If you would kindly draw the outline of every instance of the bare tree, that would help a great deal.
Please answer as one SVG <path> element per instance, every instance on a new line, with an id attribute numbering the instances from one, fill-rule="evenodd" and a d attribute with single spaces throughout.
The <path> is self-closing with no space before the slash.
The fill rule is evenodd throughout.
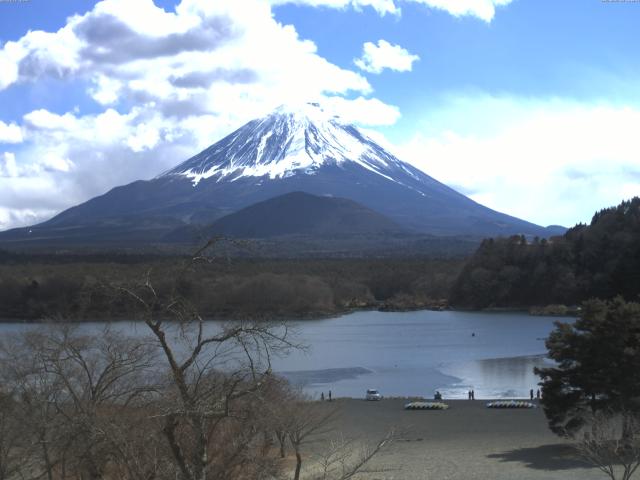
<path id="1" fill-rule="evenodd" d="M 0 480 L 10 480 L 20 473 L 26 463 L 28 463 L 28 439 L 26 443 L 21 430 L 21 423 L 20 419 L 23 415 L 20 411 L 20 404 L 10 393 L 0 392 Z"/>
<path id="2" fill-rule="evenodd" d="M 150 368 L 153 358 L 153 346 L 147 342 L 126 338 L 109 330 L 102 331 L 97 335 L 83 335 L 70 326 L 59 326 L 32 331 L 3 343 L 2 354 L 2 378 L 13 387 L 20 408 L 25 412 L 22 428 L 23 437 L 34 445 L 30 450 L 29 470 L 33 478 L 45 477 L 49 480 L 71 476 L 94 479 L 103 479 L 111 469 L 118 467 L 127 473 L 118 477 L 125 479 L 149 480 L 156 477 L 150 474 L 149 468 L 141 469 L 143 463 L 148 466 L 156 463 L 155 459 L 148 459 L 148 452 L 153 451 L 152 435 L 144 439 L 145 449 L 131 450 L 137 433 L 145 430 L 146 416 L 135 415 L 153 400 L 158 388 L 148 380 L 153 377 Z"/>
<path id="3" fill-rule="evenodd" d="M 82 472 L 83 476 L 90 479 L 100 479 L 104 477 L 111 463 L 126 463 L 131 457 L 123 452 L 119 437 L 112 435 L 117 424 L 114 420 L 125 411 L 135 408 L 146 401 L 156 390 L 156 385 L 148 383 L 153 362 L 153 350 L 150 344 L 125 337 L 108 329 L 96 335 L 81 335 L 69 326 L 62 326 L 45 333 L 31 333 L 29 339 L 42 366 L 42 373 L 60 382 L 62 389 L 56 399 L 55 406 L 67 431 L 68 447 L 74 451 L 72 457 L 76 462 L 76 469 Z"/>
<path id="4" fill-rule="evenodd" d="M 590 419 L 587 426 L 582 432 L 582 438 L 577 445 L 577 450 L 582 457 L 600 470 L 612 480 L 629 480 L 640 466 L 640 419 L 637 414 L 628 412 L 617 413 L 607 412 L 596 412 Z"/>
<path id="5" fill-rule="evenodd" d="M 291 386 L 285 379 L 275 377 L 270 379 L 260 393 L 260 403 L 259 408 L 263 413 L 260 427 L 263 432 L 276 437 L 279 445 L 279 456 L 285 459 L 287 446 L 291 446 L 296 457 L 295 469 L 293 473 L 294 478 L 304 478 L 310 480 L 346 480 L 365 472 L 379 472 L 383 470 L 368 470 L 367 466 L 371 459 L 393 442 L 396 437 L 395 432 L 391 431 L 376 443 L 365 442 L 354 440 L 345 440 L 342 435 L 330 440 L 335 433 L 339 413 L 338 404 L 318 402 L 308 398 L 297 388 Z M 310 466 L 303 471 L 303 465 L 308 457 Z"/>
<path id="6" fill-rule="evenodd" d="M 291 424 L 291 414 L 298 410 L 291 408 L 297 406 L 299 399 L 299 391 L 292 388 L 288 381 L 283 378 L 277 377 L 273 377 L 266 383 L 261 396 L 262 403 L 261 408 L 264 412 L 262 427 L 264 436 L 268 438 L 264 441 L 266 443 L 270 442 L 271 437 L 275 435 L 278 445 L 279 457 L 283 459 L 286 457 L 286 448 L 289 440 L 288 431 Z"/>
<path id="7" fill-rule="evenodd" d="M 0 382 L 9 393 L 13 405 L 12 420 L 19 423 L 19 431 L 23 446 L 20 450 L 22 454 L 21 462 L 29 468 L 34 478 L 45 477 L 49 480 L 53 480 L 54 470 L 60 459 L 58 454 L 61 444 L 60 437 L 61 427 L 54 403 L 56 397 L 61 390 L 61 385 L 43 373 L 36 357 L 31 350 L 23 335 L 10 335 L 3 338 L 0 344 Z M 4 444 L 10 437 L 2 434 Z M 29 448 L 24 448 L 25 444 L 29 444 Z"/>
<path id="8" fill-rule="evenodd" d="M 271 376 L 271 359 L 274 354 L 282 353 L 294 346 L 290 339 L 287 326 L 262 323 L 235 322 L 224 324 L 207 325 L 197 311 L 174 290 L 162 296 L 154 288 L 149 274 L 143 283 L 129 287 L 119 286 L 118 290 L 134 303 L 140 316 L 155 338 L 168 369 L 167 382 L 165 386 L 165 401 L 162 407 L 163 432 L 182 480 L 205 480 L 209 477 L 221 478 L 240 478 L 237 467 L 246 461 L 245 455 L 251 450 L 256 435 L 246 435 L 247 431 L 256 433 L 256 428 L 237 430 L 250 416 L 246 407 L 251 396 L 257 395 Z M 200 259 L 206 247 L 194 256 Z"/>
<path id="9" fill-rule="evenodd" d="M 354 440 L 348 440 L 343 437 L 339 437 L 329 442 L 328 449 L 318 456 L 317 463 L 319 472 L 308 479 L 310 480 L 347 480 L 352 478 L 361 473 L 379 473 L 384 469 L 368 470 L 364 471 L 369 462 L 385 448 L 389 446 L 396 438 L 394 430 L 390 430 L 387 435 L 372 445 L 358 442 Z"/>
<path id="10" fill-rule="evenodd" d="M 300 480 L 303 458 L 303 449 L 305 445 L 318 440 L 320 436 L 328 433 L 332 430 L 331 421 L 335 418 L 337 411 L 335 407 L 319 402 L 312 402 L 307 398 L 300 394 L 293 396 L 282 413 L 284 417 L 283 425 L 295 454 L 296 460 L 295 470 L 293 480 Z"/>

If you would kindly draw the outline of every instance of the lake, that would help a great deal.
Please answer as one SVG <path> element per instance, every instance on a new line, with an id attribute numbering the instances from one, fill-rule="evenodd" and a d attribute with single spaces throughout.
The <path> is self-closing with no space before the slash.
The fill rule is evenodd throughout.
<path id="1" fill-rule="evenodd" d="M 387 312 L 365 311 L 328 319 L 291 322 L 297 331 L 297 340 L 309 346 L 306 351 L 293 351 L 289 356 L 273 359 L 273 369 L 299 384 L 313 397 L 332 390 L 333 396 L 362 397 L 367 388 L 378 388 L 384 396 L 432 396 L 437 389 L 447 398 L 466 398 L 468 390 L 474 389 L 476 398 L 528 398 L 530 388 L 537 389 L 538 378 L 533 374 L 533 367 L 549 364 L 544 343 L 557 318 L 533 316 L 522 313 L 493 313 L 442 311 Z M 132 322 L 118 322 L 117 328 L 135 336 L 146 335 L 146 326 Z M 2 334 L 38 327 L 32 324 L 0 324 Z M 105 323 L 89 323 L 79 326 L 85 332 L 100 332 Z M 210 322 L 213 328 L 218 322 Z"/>
<path id="2" fill-rule="evenodd" d="M 275 367 L 293 381 L 302 382 L 309 393 L 316 396 L 331 389 L 334 396 L 362 397 L 367 388 L 377 388 L 385 396 L 406 396 L 417 395 L 431 397 L 437 389 L 447 398 L 466 398 L 469 389 L 474 389 L 476 398 L 501 398 L 528 397 L 530 389 L 537 389 L 538 377 L 533 374 L 533 367 L 549 365 L 544 341 L 554 326 L 555 317 L 530 316 L 525 313 L 489 313 L 449 311 L 379 312 L 356 312 L 336 318 L 297 323 L 301 336 L 310 346 L 309 353 L 293 352 L 290 356 L 276 361 Z"/>

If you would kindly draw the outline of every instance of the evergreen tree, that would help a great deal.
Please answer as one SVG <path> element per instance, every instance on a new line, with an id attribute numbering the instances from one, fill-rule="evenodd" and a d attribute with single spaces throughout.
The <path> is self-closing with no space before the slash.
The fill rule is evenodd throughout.
<path id="1" fill-rule="evenodd" d="M 611 412 L 640 412 L 640 303 L 626 303 L 622 298 L 618 297 L 611 301 L 592 300 L 584 303 L 581 317 L 574 324 L 557 322 L 556 327 L 546 342 L 550 358 L 557 362 L 554 367 L 536 369 L 536 373 L 541 377 L 544 410 L 551 430 L 560 435 L 569 435 L 577 431 L 592 414 L 600 410 Z"/>

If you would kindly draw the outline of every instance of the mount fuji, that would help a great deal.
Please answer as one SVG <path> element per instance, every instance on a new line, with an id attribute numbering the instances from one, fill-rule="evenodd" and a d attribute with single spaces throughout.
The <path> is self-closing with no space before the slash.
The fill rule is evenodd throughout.
<path id="1" fill-rule="evenodd" d="M 304 192 L 318 196 L 346 198 L 382 215 L 409 232 L 434 235 L 492 236 L 518 234 L 544 236 L 562 233 L 563 228 L 545 228 L 482 206 L 392 155 L 357 128 L 328 113 L 316 103 L 297 108 L 281 107 L 265 117 L 250 122 L 193 157 L 150 180 L 142 180 L 114 188 L 106 193 L 62 212 L 51 219 L 35 226 L 0 233 L 0 242 L 32 242 L 56 244 L 104 244 L 157 243 L 171 237 L 171 231 L 194 225 L 208 225 L 220 218 L 259 202 L 292 192 Z"/>

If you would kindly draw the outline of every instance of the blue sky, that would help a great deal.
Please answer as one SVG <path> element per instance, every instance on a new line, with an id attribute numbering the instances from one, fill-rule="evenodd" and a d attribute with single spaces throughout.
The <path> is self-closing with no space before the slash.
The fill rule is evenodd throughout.
<path id="1" fill-rule="evenodd" d="M 55 2 L 34 0 L 23 2 L 0 2 L 0 229 L 32 223 L 116 186 L 140 178 L 149 178 L 202 149 L 249 120 L 281 103 L 320 99 L 363 127 L 400 157 L 489 207 L 544 225 L 588 222 L 594 211 L 640 193 L 640 54 L 640 3 L 587 0 L 253 0 L 208 2 L 204 0 L 139 0 L 134 4 L 123 0 Z"/>
<path id="2" fill-rule="evenodd" d="M 631 4 L 608 4 L 597 1 L 571 0 L 515 0 L 506 7 L 502 7 L 490 23 L 471 17 L 455 17 L 441 11 L 427 9 L 421 4 L 403 4 L 401 18 L 389 15 L 381 17 L 371 10 L 361 12 L 287 5 L 275 9 L 277 19 L 294 25 L 302 37 L 314 39 L 320 54 L 344 68 L 349 68 L 361 49 L 364 41 L 382 38 L 418 54 L 423 60 L 415 65 L 410 75 L 399 75 L 389 71 L 372 82 L 379 97 L 396 104 L 410 103 L 417 98 L 422 102 L 449 90 L 475 89 L 495 94 L 507 92 L 528 95 L 566 96 L 584 99 L 603 97 L 627 101 L 628 95 L 619 98 L 616 87 L 593 77 L 593 73 L 623 78 L 640 73 L 640 57 L 637 53 L 640 11 L 638 6 Z"/>

